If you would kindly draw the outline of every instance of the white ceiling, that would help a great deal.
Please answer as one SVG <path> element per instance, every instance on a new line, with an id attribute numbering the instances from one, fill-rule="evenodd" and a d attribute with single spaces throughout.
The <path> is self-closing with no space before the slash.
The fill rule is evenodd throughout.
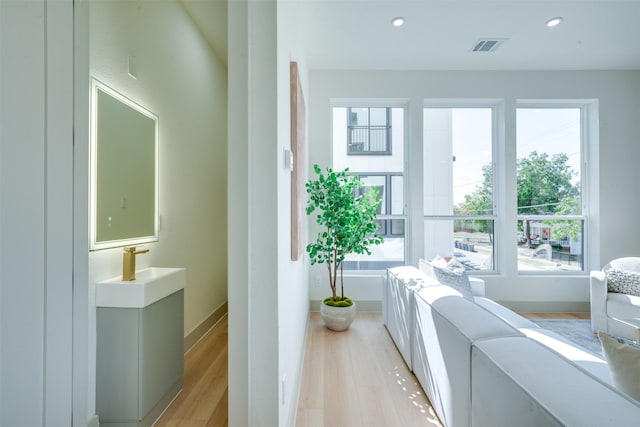
<path id="1" fill-rule="evenodd" d="M 640 0 L 414 0 L 287 0 L 278 2 L 282 7 L 293 6 L 299 8 L 301 20 L 296 27 L 304 29 L 303 39 L 309 69 L 508 70 L 631 69 L 640 70 Z M 210 40 L 215 51 L 226 61 L 226 2 L 222 0 L 181 0 L 198 25 Z M 495 53 L 472 53 L 471 48 L 481 38 L 506 39 Z M 556 16 L 563 16 L 563 22 L 555 28 L 547 28 L 544 21 Z M 403 16 L 406 20 L 404 27 L 396 28 L 391 25 L 391 18 Z"/>

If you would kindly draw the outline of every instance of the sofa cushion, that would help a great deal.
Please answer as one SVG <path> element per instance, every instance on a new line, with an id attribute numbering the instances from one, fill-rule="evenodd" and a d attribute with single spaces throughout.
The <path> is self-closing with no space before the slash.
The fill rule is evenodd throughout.
<path id="1" fill-rule="evenodd" d="M 472 292 L 474 297 L 484 297 L 485 295 L 485 283 L 484 279 L 479 278 L 475 277 L 469 277 L 469 280 Z"/>
<path id="2" fill-rule="evenodd" d="M 412 355 L 414 319 L 414 301 L 413 292 L 424 287 L 434 286 L 443 287 L 438 281 L 412 266 L 401 266 L 388 269 L 386 282 L 383 291 L 383 316 L 384 322 L 389 332 L 408 367 L 412 370 Z"/>
<path id="3" fill-rule="evenodd" d="M 623 270 L 631 271 L 640 272 L 640 257 L 624 257 L 618 258 L 613 260 L 603 268 L 604 272 L 610 268 L 613 268 Z"/>
<path id="4" fill-rule="evenodd" d="M 640 317 L 640 296 L 635 296 L 626 294 L 614 293 L 609 293 L 607 299 L 607 314 L 609 317 L 622 318 L 627 318 Z"/>
<path id="5" fill-rule="evenodd" d="M 613 302 L 622 306 L 628 306 L 630 311 L 625 313 L 624 311 L 620 312 L 615 311 L 611 311 L 613 307 L 607 307 L 607 314 L 611 317 L 615 317 L 620 318 L 619 314 L 636 314 L 640 308 L 640 297 L 633 295 L 624 294 L 620 294 L 613 292 L 607 295 L 608 302 Z M 640 316 L 624 316 L 627 317 L 640 317 Z"/>
<path id="6" fill-rule="evenodd" d="M 640 402 L 640 347 L 629 343 L 621 339 L 617 339 L 603 332 L 598 332 L 598 337 L 601 341 L 604 354 L 609 366 L 614 385 L 622 391 Z"/>
<path id="7" fill-rule="evenodd" d="M 481 297 L 475 297 L 474 299 L 476 303 L 500 318 L 513 327 L 518 329 L 523 328 L 534 328 L 538 327 L 535 323 L 523 317 L 504 306 L 490 299 Z"/>
<path id="8" fill-rule="evenodd" d="M 433 270 L 433 266 L 436 265 L 440 267 L 445 267 L 454 259 L 450 256 L 448 260 L 438 255 L 430 260 L 423 259 L 419 259 L 418 268 L 425 273 L 432 277 L 436 277 Z"/>
<path id="9" fill-rule="evenodd" d="M 635 339 L 635 328 L 619 322 L 613 319 L 619 319 L 640 318 L 640 297 L 625 294 L 613 293 L 608 293 L 606 304 L 606 317 L 607 315 L 606 330 L 603 330 L 611 335 L 623 337 L 629 339 Z"/>
<path id="10" fill-rule="evenodd" d="M 418 266 L 419 270 L 432 277 L 434 277 L 433 269 L 432 265 L 432 261 L 420 258 L 419 261 Z"/>
<path id="11" fill-rule="evenodd" d="M 640 273 L 634 271 L 624 270 L 615 268 L 611 268 L 606 271 L 607 283 L 607 287 L 609 292 L 626 294 L 636 296 L 640 296 Z"/>
<path id="12" fill-rule="evenodd" d="M 472 425 L 476 427 L 506 427 L 569 426 L 637 426 L 640 418 L 640 404 L 618 392 L 614 387 L 590 375 L 576 365 L 535 341 L 522 337 L 506 337 L 475 342 L 472 354 Z"/>
<path id="13" fill-rule="evenodd" d="M 520 331 L 529 338 L 543 345 L 563 357 L 569 360 L 590 374 L 607 383 L 613 385 L 611 375 L 606 361 L 594 354 L 579 347 L 573 342 L 553 331 L 539 327 L 533 328 L 520 328 Z"/>
<path id="14" fill-rule="evenodd" d="M 431 401 L 436 412 L 446 426 L 470 426 L 470 358 L 471 346 L 473 342 L 500 336 L 521 336 L 520 332 L 485 309 L 461 296 L 455 289 L 443 285 L 422 289 L 415 293 L 416 326 L 412 360 L 414 373 Z"/>
<path id="15" fill-rule="evenodd" d="M 469 279 L 466 273 L 464 266 L 455 259 L 453 259 L 444 266 L 438 263 L 432 263 L 433 271 L 435 276 L 440 283 L 451 287 L 460 292 L 462 296 L 471 301 L 473 301 L 473 295 Z"/>
<path id="16" fill-rule="evenodd" d="M 398 280 L 403 282 L 404 286 L 416 290 L 423 287 L 439 285 L 441 284 L 434 278 L 413 266 L 400 266 L 396 267 L 388 268 L 388 273 L 394 276 Z"/>

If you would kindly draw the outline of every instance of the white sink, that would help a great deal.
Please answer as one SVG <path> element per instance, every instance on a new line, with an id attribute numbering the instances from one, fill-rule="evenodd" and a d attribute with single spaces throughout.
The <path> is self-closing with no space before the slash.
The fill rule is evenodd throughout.
<path id="1" fill-rule="evenodd" d="M 96 286 L 96 307 L 143 308 L 184 288 L 186 284 L 186 270 L 182 268 L 171 268 L 152 267 L 136 271 L 136 281 L 123 281 L 121 276 L 99 282 Z"/>

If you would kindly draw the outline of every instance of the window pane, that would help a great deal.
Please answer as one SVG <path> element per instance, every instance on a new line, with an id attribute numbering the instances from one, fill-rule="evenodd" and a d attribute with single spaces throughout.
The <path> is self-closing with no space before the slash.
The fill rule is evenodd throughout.
<path id="1" fill-rule="evenodd" d="M 394 228 L 401 233 L 396 236 L 390 236 L 388 232 L 382 244 L 371 247 L 371 255 L 363 255 L 351 254 L 347 256 L 344 265 L 344 270 L 385 270 L 391 267 L 404 265 L 405 240 L 404 233 L 405 221 L 401 219 L 384 220 L 386 227 L 389 231 Z M 383 234 L 384 230 L 378 230 L 378 234 Z"/>
<path id="2" fill-rule="evenodd" d="M 369 119 L 368 108 L 350 108 L 350 126 L 369 126 Z"/>
<path id="3" fill-rule="evenodd" d="M 358 194 L 366 194 L 373 187 L 378 193 L 378 200 L 381 201 L 377 211 L 378 215 L 387 213 L 386 205 L 387 207 L 387 200 L 386 181 L 386 177 L 382 175 L 374 176 L 368 176 L 359 174 L 359 180 L 364 183 L 358 190 Z"/>
<path id="4" fill-rule="evenodd" d="M 359 154 L 348 147 L 350 143 L 348 136 L 350 132 L 347 121 L 348 111 L 357 109 L 344 107 L 334 107 L 332 116 L 333 122 L 333 143 L 332 151 L 333 169 L 341 170 L 347 167 L 353 172 L 402 172 L 404 160 L 404 108 L 390 108 L 390 130 L 384 131 L 389 133 L 389 139 L 386 143 L 388 151 L 384 152 L 365 152 L 369 148 L 368 130 L 367 126 L 367 136 L 363 137 L 361 148 L 365 151 L 358 153 L 363 155 L 348 155 L 350 154 Z"/>
<path id="5" fill-rule="evenodd" d="M 424 143 L 423 158 L 424 180 L 424 215 L 493 215 L 492 130 L 492 108 L 424 108 Z"/>
<path id="6" fill-rule="evenodd" d="M 347 130 L 347 152 L 351 155 L 360 155 L 391 154 L 391 143 L 390 139 L 391 125 L 389 118 L 390 114 L 390 108 L 383 108 L 365 107 L 363 108 L 347 108 L 347 113 L 349 117 L 349 122 Z"/>
<path id="7" fill-rule="evenodd" d="M 387 108 L 370 108 L 370 126 L 387 126 Z"/>
<path id="8" fill-rule="evenodd" d="M 404 181 L 402 175 L 391 175 L 391 192 L 392 196 L 391 201 L 391 215 L 404 215 Z"/>
<path id="9" fill-rule="evenodd" d="M 518 221 L 517 239 L 518 253 L 518 269 L 522 271 L 581 271 L 583 267 L 583 220 L 531 220 L 523 219 Z"/>
<path id="10" fill-rule="evenodd" d="M 333 147 L 332 151 L 333 169 L 338 170 L 349 169 L 350 173 L 357 174 L 364 185 L 358 190 L 362 195 L 369 187 L 375 187 L 378 191 L 381 202 L 378 212 L 379 216 L 377 222 L 379 226 L 378 234 L 383 235 L 386 241 L 382 244 L 372 247 L 372 255 L 349 255 L 344 265 L 344 270 L 384 270 L 389 266 L 404 265 L 405 248 L 404 191 L 404 109 L 392 107 L 333 107 Z M 366 137 L 362 137 L 362 155 L 353 155 L 352 147 L 348 149 L 349 139 L 353 126 L 365 126 Z M 390 150 L 392 145 L 394 150 L 384 152 L 385 146 Z"/>
<path id="11" fill-rule="evenodd" d="M 455 220 L 425 220 L 425 259 L 432 259 L 437 256 L 454 256 L 464 265 L 467 270 L 494 270 L 493 258 L 494 246 L 494 220 Z"/>
<path id="12" fill-rule="evenodd" d="M 581 215 L 580 182 L 581 137 L 580 108 L 517 108 L 517 192 L 518 214 L 534 214 Z"/>
<path id="13" fill-rule="evenodd" d="M 522 271 L 551 270 L 583 270 L 583 251 L 582 246 L 583 220 L 551 220 L 529 219 L 524 215 L 552 215 L 556 218 L 563 215 L 582 215 L 581 185 L 581 108 L 518 108 L 516 117 L 517 136 L 517 209 L 519 216 L 517 235 L 518 269 Z"/>

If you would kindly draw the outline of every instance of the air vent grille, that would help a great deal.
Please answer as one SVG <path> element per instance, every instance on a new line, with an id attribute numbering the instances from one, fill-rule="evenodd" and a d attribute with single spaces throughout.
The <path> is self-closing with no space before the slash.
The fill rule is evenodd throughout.
<path id="1" fill-rule="evenodd" d="M 494 52 L 501 46 L 505 39 L 479 39 L 474 45 L 471 50 L 473 52 L 486 53 L 490 52 Z"/>

